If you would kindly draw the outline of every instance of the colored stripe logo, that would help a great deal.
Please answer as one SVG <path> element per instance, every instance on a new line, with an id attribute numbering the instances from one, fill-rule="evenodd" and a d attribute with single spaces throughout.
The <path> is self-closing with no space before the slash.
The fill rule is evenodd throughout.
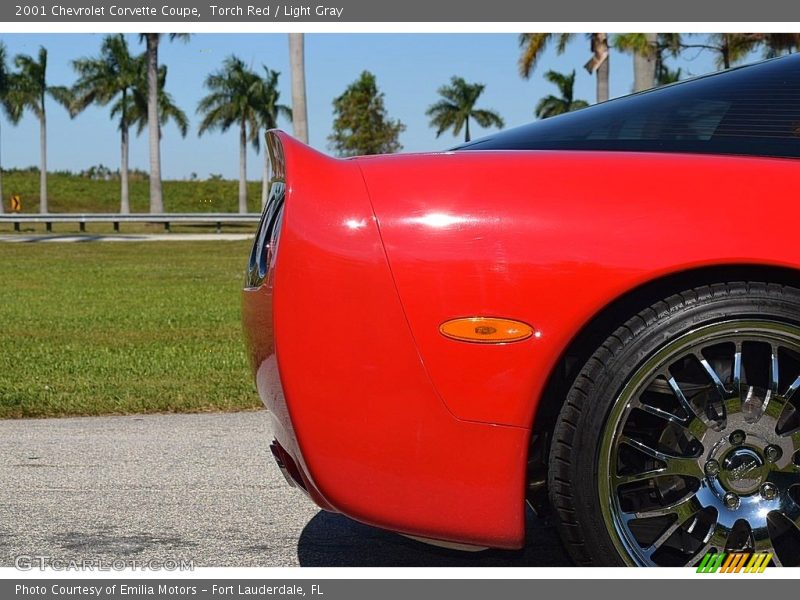
<path id="1" fill-rule="evenodd" d="M 703 558 L 697 569 L 697 573 L 763 573 L 770 563 L 773 557 L 772 553 L 707 553 Z"/>

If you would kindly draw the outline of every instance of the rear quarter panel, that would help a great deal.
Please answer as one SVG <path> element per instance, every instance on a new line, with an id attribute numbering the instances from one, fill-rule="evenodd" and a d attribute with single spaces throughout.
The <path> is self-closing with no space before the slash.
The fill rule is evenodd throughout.
<path id="1" fill-rule="evenodd" d="M 526 151 L 470 151 L 445 154 L 363 159 L 359 161 L 372 202 L 391 269 L 414 338 L 436 389 L 451 412 L 462 420 L 530 427 L 544 386 L 553 368 L 570 341 L 593 316 L 618 297 L 644 283 L 669 274 L 710 265 L 751 265 L 800 266 L 800 245 L 793 230 L 798 219 L 797 192 L 800 187 L 800 162 L 789 159 L 722 157 L 696 155 Z M 527 322 L 538 331 L 537 337 L 506 345 L 469 344 L 444 338 L 437 329 L 447 319 L 477 315 L 506 317 Z"/>

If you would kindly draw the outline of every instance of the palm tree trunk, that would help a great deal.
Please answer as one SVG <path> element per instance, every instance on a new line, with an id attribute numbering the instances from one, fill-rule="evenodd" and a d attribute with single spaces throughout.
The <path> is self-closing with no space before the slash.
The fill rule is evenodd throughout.
<path id="1" fill-rule="evenodd" d="M 150 201 L 150 213 L 162 213 L 164 209 L 161 182 L 160 159 L 160 131 L 158 109 L 158 56 L 159 34 L 153 33 L 146 34 L 147 56 L 148 102 L 148 121 L 150 165 L 149 183 Z"/>
<path id="2" fill-rule="evenodd" d="M 637 92 L 652 88 L 655 84 L 656 64 L 655 48 L 657 40 L 657 33 L 645 33 L 644 35 L 649 47 L 648 52 L 638 52 L 634 54 L 634 91 Z"/>
<path id="3" fill-rule="evenodd" d="M 608 38 L 606 33 L 594 33 L 595 38 L 594 43 L 596 55 L 601 56 L 605 54 L 606 58 L 597 69 L 596 76 L 596 98 L 598 103 L 609 100 L 610 56 L 608 44 Z"/>
<path id="4" fill-rule="evenodd" d="M 246 160 L 247 146 L 246 123 L 242 119 L 240 131 L 239 184 L 239 191 L 238 195 L 239 213 L 247 213 L 247 203 Z"/>
<path id="5" fill-rule="evenodd" d="M 0 214 L 3 214 L 5 212 L 4 207 L 4 201 L 2 181 L 2 162 L 0 157 Z M 0 144 L 0 152 L 1 150 L 1 142 Z"/>
<path id="6" fill-rule="evenodd" d="M 664 68 L 663 53 L 660 48 L 656 48 L 655 55 L 655 85 L 658 86 L 664 85 L 662 80 L 664 72 Z"/>
<path id="7" fill-rule="evenodd" d="M 48 213 L 47 183 L 47 151 L 46 146 L 47 142 L 46 129 L 46 115 L 44 105 L 44 97 L 42 97 L 42 110 L 40 120 L 40 213 L 44 214 Z"/>
<path id="8" fill-rule="evenodd" d="M 308 144 L 308 122 L 306 100 L 306 89 L 304 63 L 304 33 L 289 33 L 289 42 L 291 75 L 293 123 L 294 136 L 304 143 Z"/>
<path id="9" fill-rule="evenodd" d="M 729 69 L 731 65 L 730 52 L 730 39 L 728 33 L 723 33 L 723 42 L 722 46 L 721 51 L 723 62 L 724 69 Z"/>
<path id="10" fill-rule="evenodd" d="M 127 124 L 123 114 L 123 121 L 120 126 L 121 136 L 121 151 L 120 174 L 121 189 L 120 214 L 130 214 L 128 170 L 129 158 L 129 133 Z"/>
<path id="11" fill-rule="evenodd" d="M 465 142 L 469 142 L 471 138 L 470 136 L 469 121 L 469 115 L 467 115 L 465 122 Z"/>
<path id="12" fill-rule="evenodd" d="M 269 183 L 268 179 L 269 171 L 269 155 L 267 147 L 265 142 L 263 150 L 263 164 L 262 181 L 261 204 L 262 213 L 265 208 L 268 196 L 268 187 Z"/>

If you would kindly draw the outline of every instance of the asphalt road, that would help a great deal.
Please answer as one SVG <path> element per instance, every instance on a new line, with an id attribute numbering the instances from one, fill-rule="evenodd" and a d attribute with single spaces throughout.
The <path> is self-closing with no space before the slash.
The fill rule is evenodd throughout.
<path id="1" fill-rule="evenodd" d="M 77 243 L 100 242 L 133 242 L 156 241 L 236 241 L 253 239 L 253 233 L 163 233 L 157 234 L 151 233 L 131 234 L 25 234 L 12 234 L 0 235 L 0 242 L 11 243 Z"/>
<path id="2" fill-rule="evenodd" d="M 197 566 L 551 566 L 568 564 L 553 527 L 529 515 L 527 548 L 519 552 L 495 551 L 467 553 L 439 549 L 355 522 L 340 515 L 322 512 L 300 493 L 286 485 L 269 452 L 270 431 L 266 412 L 229 414 L 167 415 L 0 421 L 0 566 L 12 566 L 18 555 L 45 555 L 63 560 L 180 558 L 193 560 Z"/>

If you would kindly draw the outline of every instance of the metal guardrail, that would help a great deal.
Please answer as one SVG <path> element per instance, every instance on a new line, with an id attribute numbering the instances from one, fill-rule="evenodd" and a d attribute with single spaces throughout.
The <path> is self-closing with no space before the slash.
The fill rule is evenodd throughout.
<path id="1" fill-rule="evenodd" d="M 143 213 L 126 214 L 104 213 L 49 213 L 45 214 L 35 213 L 8 213 L 0 215 L 0 223 L 13 223 L 15 231 L 20 232 L 20 223 L 45 223 L 47 232 L 51 232 L 53 223 L 78 223 L 81 232 L 85 232 L 86 223 L 113 223 L 115 232 L 120 232 L 120 223 L 154 223 L 163 224 L 166 231 L 170 231 L 171 223 L 183 223 L 215 224 L 217 233 L 221 233 L 222 225 L 232 223 L 258 223 L 261 217 L 259 213 L 161 213 L 157 214 Z"/>

